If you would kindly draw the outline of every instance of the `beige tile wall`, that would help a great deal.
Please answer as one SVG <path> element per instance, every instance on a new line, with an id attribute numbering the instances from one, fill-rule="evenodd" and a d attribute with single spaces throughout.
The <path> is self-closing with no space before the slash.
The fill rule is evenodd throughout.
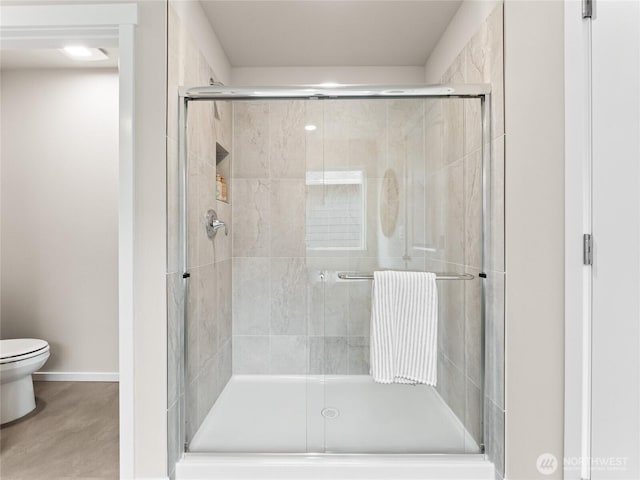
<path id="1" fill-rule="evenodd" d="M 387 145 L 387 118 L 391 105 L 380 101 L 341 102 L 274 101 L 268 102 L 235 102 L 234 107 L 234 134 L 233 195 L 234 213 L 233 266 L 234 270 L 233 369 L 234 373 L 307 373 L 368 374 L 370 297 L 369 282 L 337 282 L 336 272 L 377 267 L 379 254 L 378 191 L 381 177 L 386 169 L 390 150 Z M 305 180 L 306 171 L 362 170 L 366 178 L 366 244 L 362 250 L 308 250 L 306 243 L 307 210 L 340 193 L 335 188 L 307 187 Z M 319 127 L 313 133 L 304 130 L 306 123 Z M 393 251 L 393 244 L 383 252 L 389 258 Z M 325 272 L 325 281 L 321 280 L 321 272 Z"/>
<path id="2" fill-rule="evenodd" d="M 178 99 L 178 86 L 207 86 L 214 74 L 170 4 L 168 20 L 168 100 L 167 151 L 168 165 L 168 267 L 167 284 L 169 303 L 168 334 L 168 364 L 169 472 L 172 472 L 182 448 L 183 436 L 190 440 L 231 376 L 232 263 L 231 256 L 231 205 L 216 199 L 216 141 L 228 151 L 232 152 L 231 107 L 223 102 L 194 102 L 189 105 L 188 152 L 188 268 L 190 273 L 186 320 L 187 342 L 185 391 L 180 390 L 180 372 L 181 338 L 179 329 L 184 310 L 182 291 L 183 286 L 179 232 Z M 220 231 L 213 242 L 205 234 L 205 214 L 209 208 L 216 209 L 220 219 L 230 225 L 229 237 Z M 186 427 L 181 426 L 179 407 L 182 398 L 186 405 Z M 229 156 L 224 162 L 233 161 Z"/>
<path id="3" fill-rule="evenodd" d="M 503 475 L 504 451 L 504 150 L 503 13 L 501 4 L 491 14 L 453 62 L 441 79 L 442 83 L 490 83 L 492 87 L 490 206 L 491 227 L 489 232 L 490 256 L 486 269 L 488 274 L 485 329 L 487 344 L 485 372 L 483 380 L 483 361 L 485 354 L 482 340 L 482 288 L 479 280 L 444 284 L 440 287 L 439 376 L 439 391 L 476 440 L 485 444 L 487 453 L 496 465 L 499 475 Z M 480 101 L 470 100 L 428 100 L 426 120 L 427 193 L 426 224 L 434 227 L 436 232 L 427 232 L 425 241 L 434 243 L 438 249 L 427 254 L 427 264 L 449 270 L 462 270 L 477 275 L 481 267 L 481 197 L 482 193 L 481 160 L 482 139 Z"/>

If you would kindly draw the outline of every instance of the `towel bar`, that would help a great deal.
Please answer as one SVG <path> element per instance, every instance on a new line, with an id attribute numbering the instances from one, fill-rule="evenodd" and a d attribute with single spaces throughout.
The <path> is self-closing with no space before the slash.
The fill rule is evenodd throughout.
<path id="1" fill-rule="evenodd" d="M 346 280 L 373 280 L 373 273 L 351 272 L 338 272 L 337 275 L 339 279 Z M 471 280 L 475 278 L 473 274 L 466 274 L 444 273 L 436 272 L 436 280 Z"/>

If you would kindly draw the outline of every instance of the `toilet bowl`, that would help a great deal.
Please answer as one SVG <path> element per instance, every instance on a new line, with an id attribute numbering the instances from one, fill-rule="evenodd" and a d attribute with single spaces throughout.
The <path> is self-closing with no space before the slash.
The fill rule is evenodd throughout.
<path id="1" fill-rule="evenodd" d="M 37 339 L 10 339 L 8 340 L 0 340 L 0 423 L 3 424 L 19 418 L 32 411 L 36 405 L 31 374 L 41 368 L 49 357 L 49 345 L 46 341 Z"/>

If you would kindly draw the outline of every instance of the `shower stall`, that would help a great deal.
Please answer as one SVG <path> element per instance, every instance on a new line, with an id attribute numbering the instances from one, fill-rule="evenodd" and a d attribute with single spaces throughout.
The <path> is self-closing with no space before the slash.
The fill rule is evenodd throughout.
<path id="1" fill-rule="evenodd" d="M 370 464 L 384 476 L 384 460 L 397 471 L 404 464 L 425 468 L 457 461 L 477 478 L 494 478 L 489 463 L 485 461 L 485 288 L 489 249 L 489 184 L 491 137 L 490 87 L 486 85 L 442 85 L 407 87 L 342 87 L 238 88 L 215 86 L 181 89 L 179 104 L 179 193 L 176 232 L 182 278 L 175 289 L 180 315 L 174 348 L 180 368 L 176 387 L 180 395 L 179 434 L 184 455 L 177 469 L 178 478 L 187 478 L 215 464 L 211 478 L 234 478 L 235 467 L 263 471 L 271 463 L 328 468 Z M 372 272 L 380 270 L 428 271 L 437 273 L 438 300 L 437 385 L 376 384 L 369 375 Z M 307 476 L 298 469 L 296 479 Z"/>

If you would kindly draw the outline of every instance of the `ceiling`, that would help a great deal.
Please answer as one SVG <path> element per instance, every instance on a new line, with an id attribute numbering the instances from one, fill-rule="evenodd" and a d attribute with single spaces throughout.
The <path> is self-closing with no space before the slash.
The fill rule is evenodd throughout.
<path id="1" fill-rule="evenodd" d="M 65 55 L 58 49 L 21 49 L 4 49 L 0 50 L 0 70 L 6 70 L 29 69 L 44 69 L 49 68 L 53 69 L 68 68 L 117 68 L 118 64 L 118 48 L 104 48 L 109 58 L 105 60 L 97 61 L 82 61 L 74 60 Z"/>
<path id="2" fill-rule="evenodd" d="M 201 0 L 201 4 L 233 67 L 300 66 L 424 66 L 428 57 L 461 4 L 461 0 L 385 0 L 279 0 Z"/>

